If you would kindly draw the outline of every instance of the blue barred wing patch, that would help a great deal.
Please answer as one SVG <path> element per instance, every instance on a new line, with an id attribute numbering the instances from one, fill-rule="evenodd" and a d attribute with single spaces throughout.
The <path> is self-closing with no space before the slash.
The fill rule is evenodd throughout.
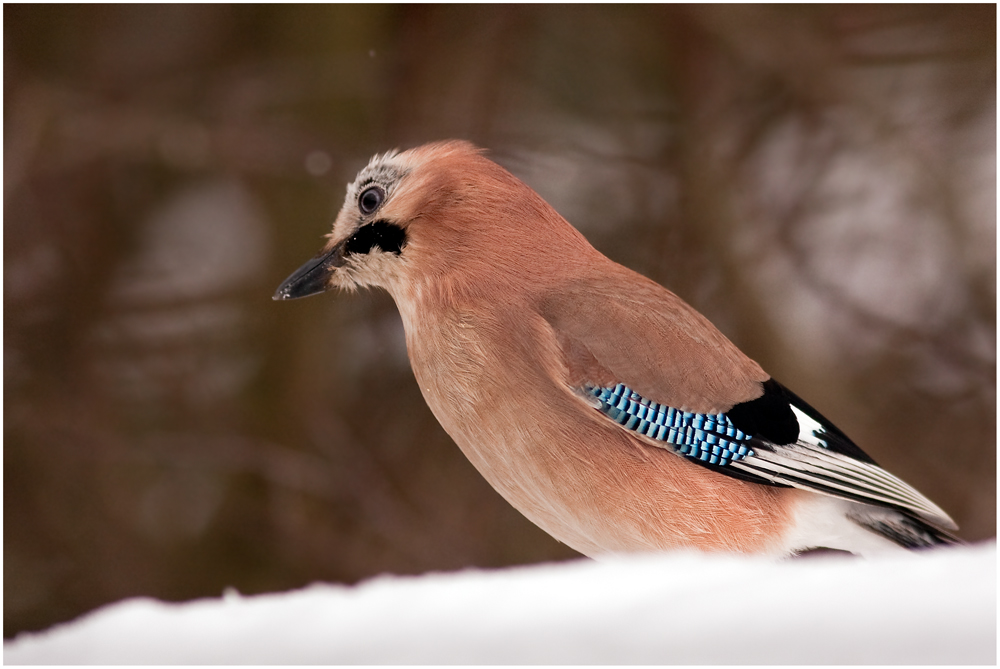
<path id="1" fill-rule="evenodd" d="M 585 390 L 600 402 L 599 410 L 629 430 L 637 432 L 653 439 L 671 444 L 676 452 L 709 464 L 724 466 L 755 454 L 747 444 L 752 437 L 736 428 L 724 414 L 701 414 L 681 411 L 646 399 L 621 383 L 612 388 L 585 387 Z"/>

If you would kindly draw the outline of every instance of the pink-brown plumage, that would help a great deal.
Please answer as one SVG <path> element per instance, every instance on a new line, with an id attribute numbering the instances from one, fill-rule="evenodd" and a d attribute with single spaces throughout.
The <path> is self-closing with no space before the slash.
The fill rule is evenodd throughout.
<path id="1" fill-rule="evenodd" d="M 672 548 L 687 546 L 717 550 L 762 551 L 789 519 L 780 499 L 793 491 L 736 481 L 696 466 L 664 450 L 648 446 L 607 420 L 573 391 L 562 352 L 552 327 L 538 315 L 525 316 L 525 310 L 514 300 L 498 299 L 485 306 L 453 304 L 443 309 L 417 301 L 406 335 L 415 376 L 434 414 L 479 471 L 515 507 L 555 537 L 586 554 Z M 546 407 L 538 414 L 524 407 Z"/>
<path id="2" fill-rule="evenodd" d="M 434 415 L 484 477 L 517 509 L 553 536 L 588 555 L 681 548 L 781 555 L 819 545 L 863 552 L 895 544 L 850 519 L 870 506 L 795 487 L 778 487 L 732 477 L 729 470 L 707 468 L 675 453 L 663 443 L 629 430 L 600 411 L 585 390 L 624 384 L 646 399 L 696 414 L 723 414 L 764 397 L 768 375 L 697 312 L 665 288 L 604 257 L 535 192 L 466 142 L 446 142 L 374 158 L 351 187 L 324 251 L 281 286 L 276 298 L 299 297 L 333 287 L 379 286 L 391 293 L 402 315 L 409 356 L 417 382 Z M 905 522 L 948 524 L 948 517 L 914 491 L 921 519 L 903 509 Z M 892 499 L 891 512 L 907 503 Z"/>

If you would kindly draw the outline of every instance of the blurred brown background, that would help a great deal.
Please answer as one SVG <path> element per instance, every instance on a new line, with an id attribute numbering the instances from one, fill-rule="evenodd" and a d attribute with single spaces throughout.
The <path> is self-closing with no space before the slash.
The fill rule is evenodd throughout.
<path id="1" fill-rule="evenodd" d="M 4 635 L 44 627 L 120 598 L 141 594 L 171 599 L 283 590 L 318 581 L 350 582 L 382 572 L 408 573 L 564 559 L 575 555 L 524 520 L 488 487 L 437 425 L 411 379 L 398 314 L 385 294 L 331 295 L 290 303 L 270 301 L 279 282 L 320 247 L 348 182 L 373 153 L 449 137 L 471 139 L 536 189 L 609 256 L 663 283 L 695 305 L 772 374 L 837 423 L 871 455 L 951 512 L 969 541 L 995 536 L 996 6 L 503 6 L 21 6 L 4 4 Z"/>

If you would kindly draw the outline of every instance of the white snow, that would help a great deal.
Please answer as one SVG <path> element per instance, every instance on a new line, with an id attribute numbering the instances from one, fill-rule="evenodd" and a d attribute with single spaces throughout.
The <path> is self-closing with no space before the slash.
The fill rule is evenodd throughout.
<path id="1" fill-rule="evenodd" d="M 139 598 L 110 605 L 77 620 L 37 634 L 23 634 L 4 645 L 4 664 L 213 664 L 571 663 L 746 664 L 996 664 L 996 544 L 988 544 L 866 560 L 837 556 L 782 561 L 683 553 L 618 558 L 604 563 L 585 561 L 488 571 L 477 570 L 412 577 L 382 576 L 353 587 L 317 584 L 296 592 L 246 597 L 235 594 L 177 605 Z"/>

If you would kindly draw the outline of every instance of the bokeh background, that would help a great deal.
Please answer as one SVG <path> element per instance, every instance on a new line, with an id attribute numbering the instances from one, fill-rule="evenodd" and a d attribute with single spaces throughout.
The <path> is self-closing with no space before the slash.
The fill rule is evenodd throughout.
<path id="1" fill-rule="evenodd" d="M 277 284 L 320 247 L 348 183 L 373 153 L 450 137 L 471 139 L 541 193 L 604 253 L 670 287 L 698 308 L 766 369 L 833 420 L 876 459 L 950 511 L 969 541 L 996 535 L 996 6 L 188 6 L 23 6 L 4 4 L 4 635 L 46 627 L 125 596 L 146 595 L 170 600 L 291 589 L 314 581 L 351 582 L 383 572 L 406 573 L 560 560 L 576 556 L 523 519 L 485 483 L 437 425 L 413 383 L 397 311 L 385 294 L 328 295 L 286 304 L 270 301 Z"/>

